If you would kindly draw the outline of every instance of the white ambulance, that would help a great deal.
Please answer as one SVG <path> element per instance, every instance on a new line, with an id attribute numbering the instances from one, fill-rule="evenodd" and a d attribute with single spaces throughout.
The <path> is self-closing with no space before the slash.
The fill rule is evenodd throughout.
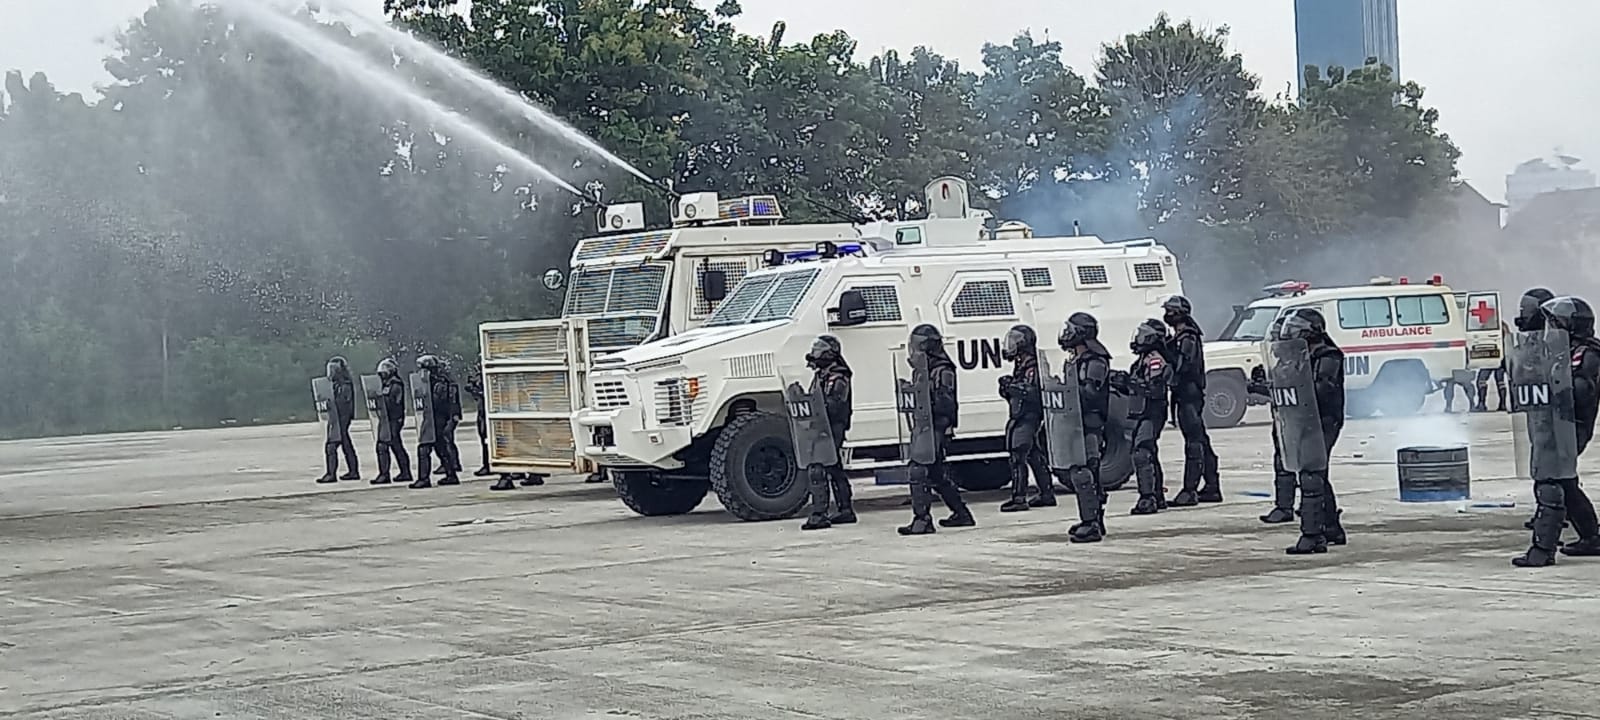
<path id="1" fill-rule="evenodd" d="M 1230 427 L 1239 423 L 1249 405 L 1267 405 L 1267 397 L 1247 393 L 1247 378 L 1263 361 L 1263 341 L 1272 321 L 1287 309 L 1308 307 L 1318 309 L 1327 320 L 1329 334 L 1346 356 L 1346 409 L 1350 417 L 1410 415 L 1418 411 L 1428 395 L 1442 388 L 1461 372 L 1499 366 L 1504 352 L 1498 291 L 1453 292 L 1438 274 L 1420 284 L 1380 277 L 1360 286 L 1313 288 L 1309 283 L 1289 281 L 1262 289 L 1268 295 L 1236 309 L 1234 318 L 1213 341 L 1206 343 L 1207 395 L 1205 418 L 1208 427 Z"/>

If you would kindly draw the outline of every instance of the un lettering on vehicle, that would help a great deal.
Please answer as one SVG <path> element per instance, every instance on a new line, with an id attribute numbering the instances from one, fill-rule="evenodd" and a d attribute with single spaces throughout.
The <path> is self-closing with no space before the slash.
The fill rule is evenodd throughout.
<path id="1" fill-rule="evenodd" d="M 962 370 L 989 369 L 999 369 L 1003 367 L 1001 352 L 1002 344 L 1001 339 L 997 337 L 991 338 L 956 339 L 957 353 L 957 361 Z"/>
<path id="2" fill-rule="evenodd" d="M 1360 376 L 1370 374 L 1370 357 L 1365 355 L 1352 355 L 1345 358 L 1345 372 L 1346 376 Z"/>

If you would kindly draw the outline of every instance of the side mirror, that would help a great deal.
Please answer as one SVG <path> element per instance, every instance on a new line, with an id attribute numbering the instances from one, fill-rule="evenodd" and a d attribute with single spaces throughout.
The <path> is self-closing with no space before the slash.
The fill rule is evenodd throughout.
<path id="1" fill-rule="evenodd" d="M 1235 304 L 1231 306 L 1234 313 L 1236 314 L 1244 310 L 1246 306 L 1241 304 Z"/>
<path id="2" fill-rule="evenodd" d="M 705 269 L 701 275 L 700 284 L 701 297 L 708 303 L 718 303 L 727 296 L 727 277 L 725 271 L 713 269 Z"/>
<path id="3" fill-rule="evenodd" d="M 847 290 L 840 294 L 838 307 L 829 312 L 837 315 L 829 320 L 829 325 L 835 327 L 848 327 L 862 324 L 867 321 L 867 307 L 863 296 L 858 290 Z"/>

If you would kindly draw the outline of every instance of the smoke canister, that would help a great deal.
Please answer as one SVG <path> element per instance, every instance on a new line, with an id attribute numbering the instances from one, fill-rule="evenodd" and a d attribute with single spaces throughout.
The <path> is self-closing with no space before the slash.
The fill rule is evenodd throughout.
<path id="1" fill-rule="evenodd" d="M 1467 445 L 1417 446 L 1398 448 L 1396 461 L 1399 485 L 1399 499 L 1403 502 L 1443 502 L 1468 500 L 1471 494 L 1470 484 L 1469 454 Z"/>

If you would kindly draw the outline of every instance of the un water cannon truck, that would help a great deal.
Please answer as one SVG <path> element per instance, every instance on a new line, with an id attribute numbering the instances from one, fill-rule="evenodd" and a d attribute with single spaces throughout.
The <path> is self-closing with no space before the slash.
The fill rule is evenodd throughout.
<path id="1" fill-rule="evenodd" d="M 1306 282 L 1292 280 L 1262 288 L 1264 296 L 1235 309 L 1235 315 L 1215 340 L 1204 344 L 1207 371 L 1205 421 L 1212 428 L 1238 425 L 1248 406 L 1269 404 L 1267 396 L 1247 393 L 1247 379 L 1264 361 L 1266 335 L 1273 321 L 1287 311 L 1302 308 L 1317 308 L 1327 321 L 1328 333 L 1346 356 L 1346 412 L 1349 417 L 1404 416 L 1418 412 L 1428 396 L 1451 382 L 1469 384 L 1476 370 L 1498 367 L 1505 352 L 1498 291 L 1452 291 L 1437 274 L 1420 284 L 1378 276 L 1365 285 L 1317 288 Z"/>
<path id="2" fill-rule="evenodd" d="M 1161 301 L 1183 291 L 1174 254 L 1151 239 L 1111 243 L 1089 236 L 1037 237 L 1022 223 L 986 230 L 986 215 L 969 207 L 967 183 L 957 178 L 938 178 L 926 188 L 928 219 L 863 226 L 852 241 L 821 240 L 813 250 L 764 252 L 764 267 L 748 272 L 700 327 L 595 358 L 587 373 L 589 402 L 573 419 L 580 453 L 606 467 L 622 502 L 642 516 L 691 512 L 712 491 L 730 513 L 746 521 L 793 517 L 806 502 L 809 489 L 797 473 L 780 391 L 787 381 L 808 377 L 803 358 L 815 336 L 826 333 L 837 336 L 854 374 L 853 422 L 844 444 L 845 467 L 852 472 L 902 466 L 901 446 L 908 434 L 891 391 L 907 370 L 905 346 L 911 326 L 925 322 L 940 326 L 958 370 L 961 421 L 948 455 L 956 483 L 970 489 L 992 489 L 1007 483 L 1004 442 L 1007 408 L 997 392 L 998 378 L 1010 369 L 1000 356 L 1001 339 L 1015 323 L 1034 325 L 1057 373 L 1065 358 L 1053 342 L 1065 318 L 1077 309 L 1094 313 L 1119 370 L 1133 363 L 1128 341 L 1139 322 L 1160 315 Z M 1113 489 L 1131 474 L 1124 399 L 1114 395 L 1102 482 Z"/>

